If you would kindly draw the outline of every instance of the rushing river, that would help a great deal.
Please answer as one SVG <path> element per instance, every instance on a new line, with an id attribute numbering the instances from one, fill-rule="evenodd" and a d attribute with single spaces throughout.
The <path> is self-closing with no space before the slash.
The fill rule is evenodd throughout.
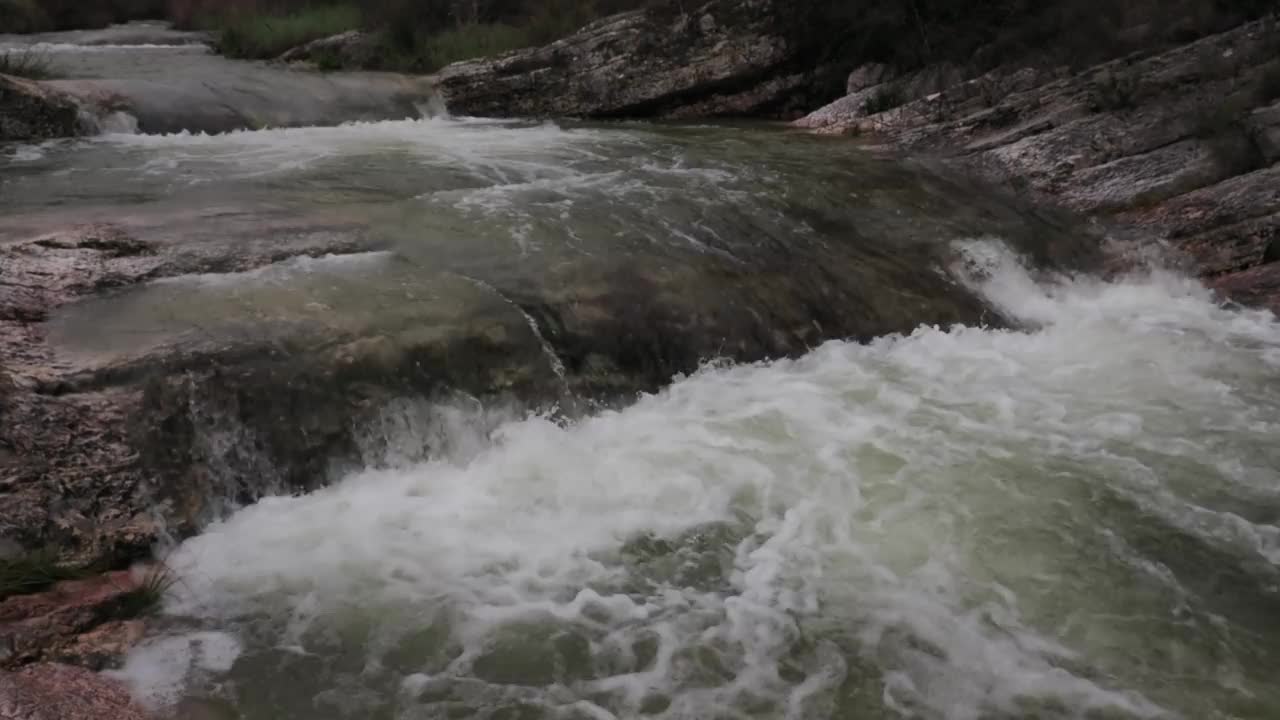
<path id="1" fill-rule="evenodd" d="M 828 340 L 785 360 L 709 364 L 629 403 L 573 416 L 507 403 L 401 397 L 401 412 L 366 432 L 403 449 L 308 494 L 279 493 L 238 509 L 167 552 L 175 582 L 149 637 L 116 673 L 165 717 L 264 720 L 911 718 L 956 720 L 1280 718 L 1280 325 L 1272 315 L 1223 306 L 1195 282 L 1157 269 L 1109 281 L 1045 270 L 1039 240 L 1060 230 L 1003 210 L 928 174 L 862 155 L 850 144 L 756 128 L 585 125 L 436 118 L 226 134 L 111 135 L 0 150 L 0 241 L 62 221 L 111 221 L 187 255 L 339 235 L 346 255 L 290 260 L 254 270 L 175 276 L 73 305 L 49 322 L 61 353 L 107 362 L 215 336 L 303 333 L 401 337 L 480 297 L 531 330 L 556 377 L 565 381 L 564 346 L 507 294 L 559 292 L 609 269 L 705 272 L 636 301 L 734 307 L 749 315 L 780 301 L 764 278 L 775 269 L 805 280 L 837 267 L 853 291 L 814 296 L 801 324 L 865 313 L 894 328 L 878 298 L 916 313 L 912 292 L 976 303 L 1011 326 L 929 324 L 864 341 Z M 831 248 L 857 246 L 851 260 Z"/>

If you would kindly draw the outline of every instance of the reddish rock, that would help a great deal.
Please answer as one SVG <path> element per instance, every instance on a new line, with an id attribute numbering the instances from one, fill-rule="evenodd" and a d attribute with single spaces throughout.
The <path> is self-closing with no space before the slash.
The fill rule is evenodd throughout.
<path id="1" fill-rule="evenodd" d="M 73 662 L 96 669 L 104 668 L 122 655 L 142 636 L 141 621 L 122 622 L 137 609 L 132 604 L 140 583 L 130 571 L 118 571 L 83 580 L 61 582 L 48 592 L 10 597 L 0 603 L 0 647 L 6 648 L 0 659 L 0 667 L 12 667 L 54 659 Z"/>
<path id="2" fill-rule="evenodd" d="M 45 663 L 26 667 L 17 672 L 0 672 L 0 717 L 4 720 L 148 720 L 151 716 L 136 704 L 122 685 L 111 679 L 83 668 L 66 665 Z"/>

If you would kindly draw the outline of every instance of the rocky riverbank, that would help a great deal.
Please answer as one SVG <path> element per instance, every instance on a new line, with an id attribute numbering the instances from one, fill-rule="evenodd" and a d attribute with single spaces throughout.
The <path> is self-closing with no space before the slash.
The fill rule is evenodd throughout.
<path id="1" fill-rule="evenodd" d="M 122 223 L 49 227 L 18 217 L 0 238 L 0 522 L 5 563 L 52 547 L 60 565 L 90 576 L 0 602 L 0 668 L 23 670 L 0 674 L 0 713 L 20 718 L 134 718 L 140 711 L 109 681 L 52 663 L 105 667 L 142 634 L 127 596 L 137 590 L 136 575 L 118 570 L 150 556 L 157 541 L 191 534 L 232 505 L 272 492 L 312 490 L 351 466 L 378 463 L 380 439 L 361 432 L 400 411 L 403 398 L 434 400 L 450 393 L 574 413 L 589 405 L 620 403 L 716 356 L 745 361 L 799 354 L 831 337 L 866 339 L 928 323 L 1002 324 L 999 313 L 933 270 L 955 260 L 937 242 L 874 250 L 744 230 L 741 244 L 621 257 L 586 253 L 486 281 L 430 260 L 404 271 L 427 296 L 446 299 L 391 331 L 287 321 L 288 331 L 223 326 L 205 335 L 109 356 L 70 352 L 53 337 L 57 317 L 68 308 L 183 276 L 231 277 L 304 261 L 386 251 L 361 223 L 332 218 L 245 229 L 233 243 L 173 242 L 196 233 L 200 218 L 158 232 Z M 1172 257 L 1230 299 L 1280 312 L 1280 79 L 1274 22 L 1257 22 L 1178 47 L 1071 72 L 1014 67 L 972 77 L 957 68 L 936 68 L 903 77 L 882 66 L 861 67 L 847 80 L 847 96 L 795 122 L 798 129 L 822 134 L 855 135 L 873 152 L 929 158 L 1035 205 L 1080 214 L 1131 252 Z M 45 139 L 86 133 L 85 107 L 136 112 L 149 130 L 211 130 L 310 123 L 340 102 L 317 86 L 359 99 L 353 118 L 387 105 L 407 113 L 439 85 L 456 113 L 482 115 L 687 118 L 749 115 L 791 119 L 832 96 L 833 69 L 817 65 L 774 22 L 775 2 L 714 2 L 675 17 L 635 12 L 604 20 L 547 47 L 449 66 L 436 80 L 392 78 L 365 94 L 367 76 L 272 75 L 307 82 L 305 111 L 274 110 L 276 99 L 257 84 L 230 109 L 216 91 L 153 92 L 153 81 L 36 83 L 0 76 L 0 141 Z M 1021 248 L 1055 268 L 1097 268 L 1099 241 L 1071 224 L 1028 222 L 1001 198 L 975 200 L 943 176 L 919 172 L 889 180 L 923 190 L 918 203 L 949 233 L 1001 226 L 1044 236 Z M 813 212 L 806 224 L 845 227 L 831 217 Z M 53 711 L 52 691 L 76 709 Z M 125 96 L 138 85 L 154 106 Z"/>
<path id="2" fill-rule="evenodd" d="M 1133 56 L 1077 72 L 1056 72 L 1026 68 L 1004 69 L 969 79 L 936 69 L 896 78 L 884 67 L 862 67 L 850 77 L 850 94 L 794 123 L 817 132 L 862 135 L 869 145 L 892 152 L 936 155 L 952 165 L 1041 203 L 1100 219 L 1114 236 L 1134 239 L 1141 245 L 1169 248 L 1174 259 L 1231 299 L 1280 311 L 1280 119 L 1280 38 L 1275 19 L 1248 24 L 1163 53 Z M 887 96 L 907 102 L 882 111 L 876 103 Z"/>
<path id="3" fill-rule="evenodd" d="M 848 78 L 845 96 L 795 121 L 796 127 L 820 133 L 861 135 L 869 148 L 898 155 L 935 157 L 949 166 L 1039 203 L 1100 219 L 1114 237 L 1135 241 L 1125 247 L 1169 248 L 1168 256 L 1234 300 L 1280 310 L 1280 244 L 1276 164 L 1280 156 L 1280 35 L 1274 18 L 1251 23 L 1162 52 L 1140 53 L 1081 70 L 1012 66 L 974 76 L 958 65 L 942 64 L 904 75 L 882 65 L 859 66 Z M 831 68 L 805 64 L 805 44 L 785 35 L 771 2 L 709 3 L 674 19 L 638 12 L 602 21 L 547 47 L 452 65 L 440 73 L 440 84 L 455 112 L 479 115 L 704 117 L 727 116 L 787 117 L 830 91 Z"/>

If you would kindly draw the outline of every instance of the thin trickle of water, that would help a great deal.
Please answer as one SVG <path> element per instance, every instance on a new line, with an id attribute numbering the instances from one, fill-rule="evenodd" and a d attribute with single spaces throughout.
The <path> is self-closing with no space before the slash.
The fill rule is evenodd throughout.
<path id="1" fill-rule="evenodd" d="M 522 307 L 496 288 L 488 283 L 478 279 L 466 276 L 461 277 L 489 293 L 496 295 L 504 303 L 520 314 L 536 339 L 549 366 L 558 379 L 562 386 L 567 387 L 567 378 L 564 364 L 553 346 L 545 336 L 537 320 Z"/>
<path id="2" fill-rule="evenodd" d="M 124 672 L 143 696 L 161 702 L 176 696 L 168 676 L 156 680 L 155 660 L 193 667 L 185 692 L 227 697 L 245 718 L 614 717 L 703 718 L 1267 718 L 1280 710 L 1271 670 L 1280 659 L 1277 533 L 1280 412 L 1280 325 L 1268 314 L 1220 308 L 1198 284 L 1157 271 L 1117 281 L 1033 277 L 1009 251 L 987 242 L 967 244 L 967 279 L 998 308 L 1039 328 L 1032 331 L 929 327 L 863 344 L 831 342 L 799 359 L 703 370 L 628 408 L 564 425 L 539 417 L 451 425 L 462 452 L 359 473 L 310 496 L 266 498 L 183 544 L 169 560 L 183 580 L 167 611 L 234 637 L 237 656 L 222 672 L 160 651 L 189 641 L 162 638 L 136 652 Z"/>

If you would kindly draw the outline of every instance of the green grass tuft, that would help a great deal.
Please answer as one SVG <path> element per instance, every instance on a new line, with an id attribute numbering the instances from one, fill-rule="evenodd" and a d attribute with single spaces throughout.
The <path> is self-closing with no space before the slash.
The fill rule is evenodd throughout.
<path id="1" fill-rule="evenodd" d="M 360 9 L 353 5 L 336 5 L 302 9 L 287 15 L 254 15 L 226 18 L 213 22 L 217 29 L 219 50 L 230 57 L 258 59 L 268 59 L 276 57 L 291 49 L 312 41 L 362 27 L 362 15 Z"/>
<path id="2" fill-rule="evenodd" d="M 466 25 L 437 34 L 423 41 L 418 50 L 417 69 L 424 72 L 432 72 L 454 62 L 493 56 L 537 44 L 529 30 L 499 23 Z"/>
<path id="3" fill-rule="evenodd" d="M 14 50 L 0 52 L 0 74 L 36 80 L 49 79 L 58 76 L 52 69 L 47 56 L 37 51 L 28 49 L 20 51 Z"/>
<path id="4" fill-rule="evenodd" d="M 122 596 L 118 608 L 121 617 L 128 618 L 138 617 L 152 612 L 159 608 L 168 594 L 179 580 L 174 572 L 162 563 L 147 570 L 146 574 L 139 586 Z"/>
<path id="5" fill-rule="evenodd" d="M 0 598 L 16 595 L 37 593 L 46 590 L 61 581 L 83 578 L 87 573 L 84 569 L 64 565 L 55 551 L 45 549 L 32 552 L 15 558 L 0 560 Z"/>

